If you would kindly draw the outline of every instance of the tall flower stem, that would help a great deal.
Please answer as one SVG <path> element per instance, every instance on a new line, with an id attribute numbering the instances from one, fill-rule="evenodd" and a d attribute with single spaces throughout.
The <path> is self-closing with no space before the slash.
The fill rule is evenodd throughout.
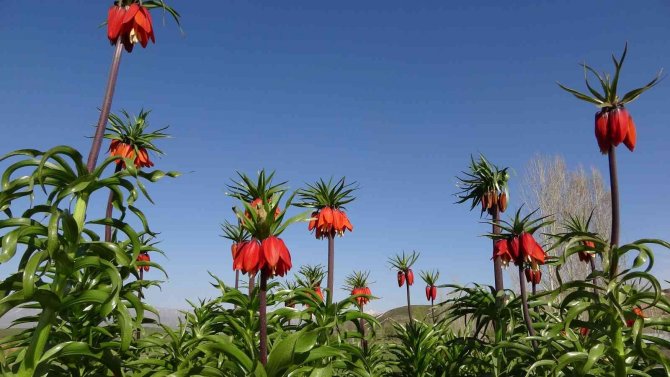
<path id="1" fill-rule="evenodd" d="M 267 363 L 267 317 L 266 313 L 267 309 L 267 276 L 266 272 L 262 271 L 261 273 L 260 284 L 259 297 L 260 301 L 259 308 L 260 334 L 260 357 L 261 363 L 265 366 Z"/>
<path id="2" fill-rule="evenodd" d="M 519 279 L 521 295 L 524 319 L 530 336 L 535 336 L 535 331 L 532 325 L 532 320 L 530 316 L 528 303 L 527 298 L 526 285 L 523 266 L 519 266 Z M 533 339 L 532 344 L 535 349 L 537 349 L 537 343 Z"/>
<path id="3" fill-rule="evenodd" d="M 495 288 L 498 294 L 504 290 L 504 283 L 503 276 L 502 265 L 500 257 L 494 257 L 494 270 Z M 500 214 L 499 209 L 496 203 L 492 208 L 492 221 L 493 219 L 492 231 L 494 235 L 502 233 L 498 224 L 500 220 Z M 498 297 L 498 301 L 502 301 L 502 297 Z M 495 245 L 496 239 L 493 240 L 493 245 Z"/>
<path id="4" fill-rule="evenodd" d="M 110 192 L 107 203 L 106 214 L 106 218 L 111 218 L 113 211 L 113 204 L 114 192 L 110 190 Z M 111 242 L 112 238 L 112 230 L 111 225 L 107 224 L 105 227 L 105 242 Z M 121 171 L 122 167 L 122 164 L 117 164 L 115 170 L 115 174 Z"/>
<path id="5" fill-rule="evenodd" d="M 409 323 L 412 323 L 413 318 L 412 317 L 411 305 L 410 294 L 410 285 L 408 282 L 406 285 L 407 304 L 407 306 L 409 319 Z"/>
<path id="6" fill-rule="evenodd" d="M 256 274 L 249 274 L 248 277 L 248 293 L 249 297 L 251 297 L 253 293 L 253 291 L 255 287 L 255 282 Z"/>
<path id="7" fill-rule="evenodd" d="M 333 301 L 334 289 L 334 255 L 335 251 L 334 242 L 334 232 L 330 231 L 328 235 L 328 264 L 327 287 L 328 291 L 327 298 L 327 304 L 331 305 Z"/>
<path id="8" fill-rule="evenodd" d="M 123 45 L 121 42 L 121 38 L 119 38 L 116 43 L 113 57 L 105 92 L 101 108 L 100 114 L 88 159 L 87 162 L 87 168 L 90 172 L 95 168 L 100 151 L 105 130 L 111 107 L 118 75 L 119 68 L 123 49 Z"/>
<path id="9" fill-rule="evenodd" d="M 618 175 L 617 170 L 616 149 L 614 146 L 610 146 L 608 155 L 609 163 L 610 182 L 611 200 L 612 220 L 611 229 L 610 244 L 614 246 L 619 244 L 620 219 L 619 202 L 619 198 Z M 616 275 L 618 267 L 616 263 L 612 263 L 610 266 L 610 277 Z M 612 260 L 616 262 L 613 258 Z"/>
<path id="10" fill-rule="evenodd" d="M 533 281 L 532 286 L 532 295 L 536 295 L 537 291 L 537 283 L 536 285 Z"/>
<path id="11" fill-rule="evenodd" d="M 235 270 L 235 284 L 234 286 L 237 291 L 239 288 L 239 270 Z"/>
<path id="12" fill-rule="evenodd" d="M 363 320 L 364 319 L 359 319 L 359 324 L 361 336 L 361 347 L 364 353 L 367 354 L 368 344 L 367 340 L 365 338 L 365 324 Z M 363 313 L 363 306 L 360 306 L 360 312 Z"/>
<path id="13" fill-rule="evenodd" d="M 436 321 L 434 309 L 434 301 L 435 300 L 431 299 L 431 312 L 433 323 L 434 325 L 436 322 Z"/>

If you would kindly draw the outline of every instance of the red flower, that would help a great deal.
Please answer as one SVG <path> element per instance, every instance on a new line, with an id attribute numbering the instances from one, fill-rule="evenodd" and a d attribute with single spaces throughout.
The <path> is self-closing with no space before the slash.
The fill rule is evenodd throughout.
<path id="1" fill-rule="evenodd" d="M 112 6 L 109 10 L 108 15 L 108 38 L 111 43 L 115 43 L 120 37 L 125 49 L 129 52 L 132 52 L 134 44 L 139 42 L 144 49 L 147 45 L 149 40 L 155 43 L 151 16 L 147 8 L 136 3 L 134 3 L 127 7 Z"/>
<path id="2" fill-rule="evenodd" d="M 538 243 L 537 243 L 532 235 L 528 233 L 522 233 L 520 237 L 519 246 L 520 256 L 519 254 L 520 262 L 524 260 L 530 263 L 544 264 L 545 262 L 546 253 Z"/>
<path id="3" fill-rule="evenodd" d="M 587 336 L 589 332 L 589 329 L 585 327 L 581 327 L 580 330 L 580 335 L 585 336 Z"/>
<path id="4" fill-rule="evenodd" d="M 238 253 L 239 249 L 239 244 L 237 243 L 233 243 L 231 246 L 231 250 L 232 258 L 234 261 Z"/>
<path id="5" fill-rule="evenodd" d="M 405 281 L 405 275 L 403 271 L 398 271 L 397 276 L 398 286 L 401 287 L 404 285 Z"/>
<path id="6" fill-rule="evenodd" d="M 319 297 L 321 300 L 322 302 L 323 300 L 323 293 L 321 287 L 318 286 L 314 288 L 315 296 Z"/>
<path id="7" fill-rule="evenodd" d="M 531 282 L 536 285 L 540 283 L 542 274 L 540 270 L 538 269 L 533 269 L 529 268 L 524 271 L 526 278 L 527 282 Z"/>
<path id="8" fill-rule="evenodd" d="M 628 131 L 625 138 L 623 142 L 630 151 L 634 151 L 636 143 L 636 127 L 634 122 L 632 118 L 629 113 L 628 126 Z"/>
<path id="9" fill-rule="evenodd" d="M 414 279 L 414 275 L 412 269 L 408 269 L 406 273 L 406 277 L 407 283 L 409 286 L 413 285 Z"/>
<path id="10" fill-rule="evenodd" d="M 515 264 L 518 264 L 517 260 L 522 259 L 522 258 L 520 250 L 520 242 L 519 237 L 515 236 L 507 240 L 508 244 L 509 255 L 511 256 Z"/>
<path id="11" fill-rule="evenodd" d="M 144 252 L 143 252 L 139 254 L 137 258 L 137 261 L 142 262 L 150 262 L 150 257 L 148 253 Z M 149 265 L 145 265 L 143 266 L 136 266 L 137 270 L 141 270 L 142 269 L 145 271 L 149 271 L 150 267 Z"/>
<path id="12" fill-rule="evenodd" d="M 147 150 L 142 147 L 138 148 L 138 152 L 137 155 L 133 146 L 117 139 L 111 140 L 109 151 L 111 156 L 119 157 L 119 159 L 115 162 L 125 168 L 125 163 L 124 159 L 134 159 L 134 165 L 139 168 L 146 167 L 151 167 L 155 165 L 149 158 Z"/>
<path id="13" fill-rule="evenodd" d="M 535 240 L 531 234 L 527 233 L 523 233 L 519 236 L 515 236 L 505 239 L 496 241 L 494 245 L 493 258 L 500 257 L 503 265 L 507 266 L 511 260 L 518 266 L 523 264 L 524 262 L 540 264 L 545 264 L 546 253 L 542 248 Z"/>
<path id="14" fill-rule="evenodd" d="M 320 239 L 329 235 L 337 234 L 342 236 L 346 230 L 353 231 L 353 227 L 344 211 L 330 207 L 324 207 L 312 213 L 312 218 L 309 223 L 308 228 L 310 231 L 315 230 L 316 238 Z"/>
<path id="15" fill-rule="evenodd" d="M 237 253 L 234 258 L 233 265 L 233 269 L 252 275 L 262 270 L 270 276 L 284 276 L 292 266 L 290 253 L 283 241 L 279 238 L 272 236 L 260 242 L 255 239 L 248 241 L 241 242 L 238 246 Z"/>
<path id="16" fill-rule="evenodd" d="M 351 296 L 360 294 L 367 295 L 371 295 L 371 290 L 367 287 L 360 287 L 356 288 L 353 288 L 351 292 Z M 359 306 L 361 306 L 361 307 L 369 302 L 369 298 L 367 297 L 362 297 L 362 296 L 355 299 Z"/>
<path id="17" fill-rule="evenodd" d="M 493 255 L 492 259 L 495 259 L 496 257 L 500 257 L 502 265 L 506 267 L 513 258 L 510 253 L 509 244 L 509 240 L 502 239 L 495 242 L 493 251 Z"/>
<path id="18" fill-rule="evenodd" d="M 425 289 L 426 297 L 428 301 L 434 301 L 437 297 L 437 288 L 438 287 L 434 286 L 427 285 Z"/>
<path id="19" fill-rule="evenodd" d="M 612 108 L 605 108 L 598 112 L 595 117 L 595 132 L 600 151 L 604 154 L 608 153 L 610 146 L 618 146 L 622 141 L 627 146 L 629 150 L 633 151 L 636 143 L 636 128 L 631 116 L 623 106 Z"/>
<path id="20" fill-rule="evenodd" d="M 627 327 L 632 327 L 634 324 L 636 319 L 639 318 L 646 318 L 643 311 L 642 310 L 639 306 L 635 306 L 637 307 L 633 308 L 633 313 L 635 316 L 634 318 L 626 320 Z"/>
<path id="21" fill-rule="evenodd" d="M 498 199 L 498 203 L 499 211 L 501 212 L 505 212 L 507 208 L 507 196 L 505 192 L 501 192 L 503 193 L 500 193 Z"/>
<path id="22" fill-rule="evenodd" d="M 593 258 L 594 256 L 595 255 L 586 251 L 580 251 L 578 252 L 579 260 L 583 262 L 590 263 L 592 257 Z M 583 245 L 591 249 L 592 251 L 595 247 L 595 243 L 592 241 L 583 241 Z"/>
<path id="23" fill-rule="evenodd" d="M 109 8 L 108 14 L 107 27 L 107 35 L 110 43 L 115 44 L 121 32 L 122 23 L 126 12 L 126 8 L 114 5 Z"/>

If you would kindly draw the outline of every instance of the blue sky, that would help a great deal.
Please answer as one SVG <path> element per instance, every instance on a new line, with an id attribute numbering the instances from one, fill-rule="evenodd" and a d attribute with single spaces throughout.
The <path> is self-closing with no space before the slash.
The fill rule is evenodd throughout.
<path id="1" fill-rule="evenodd" d="M 582 88 L 581 61 L 610 71 L 610 53 L 619 54 L 627 40 L 630 48 L 621 83 L 624 90 L 648 81 L 660 67 L 670 67 L 670 6 L 664 1 L 629 2 L 539 1 L 515 2 L 382 1 L 292 2 L 225 1 L 171 1 L 183 16 L 183 35 L 166 16 L 154 12 L 157 44 L 124 55 L 113 110 L 150 108 L 153 127 L 169 126 L 174 138 L 160 143 L 167 155 L 156 160 L 158 168 L 184 172 L 181 178 L 163 181 L 149 188 L 157 205 L 142 203 L 169 259 L 159 259 L 170 275 L 162 290 L 149 292 L 149 302 L 161 307 L 184 307 L 186 298 L 213 296 L 208 270 L 232 283 L 229 243 L 220 237 L 219 226 L 235 203 L 224 195 L 225 186 L 238 170 L 252 174 L 261 168 L 272 169 L 294 189 L 320 178 L 345 176 L 360 183 L 357 200 L 348 207 L 355 231 L 336 241 L 336 286 L 353 269 L 371 269 L 373 292 L 382 298 L 369 306 L 376 311 L 403 304 L 404 297 L 385 261 L 393 253 L 415 249 L 423 253 L 415 269 L 440 268 L 442 283 L 491 282 L 490 241 L 479 236 L 488 230 L 476 213 L 454 203 L 455 177 L 468 164 L 470 154 L 484 152 L 494 163 L 513 167 L 511 208 L 519 207 L 518 182 L 527 162 L 537 153 L 563 155 L 571 166 L 595 166 L 606 174 L 606 158 L 599 153 L 592 130 L 595 108 L 560 91 L 555 81 Z M 0 4 L 0 40 L 4 49 L 0 63 L 0 108 L 3 152 L 28 147 L 44 149 L 61 144 L 72 145 L 87 153 L 112 54 L 103 29 L 98 27 L 106 16 L 107 6 L 95 1 L 45 2 L 27 8 L 24 1 L 6 0 Z M 670 238 L 666 214 L 670 211 L 667 137 L 669 88 L 666 80 L 629 107 L 638 127 L 638 150 L 619 152 L 624 242 L 646 237 Z M 313 239 L 301 223 L 284 233 L 296 264 L 326 262 L 326 242 Z M 670 267 L 668 251 L 659 250 L 656 273 L 667 280 Z M 414 286 L 415 301 L 422 302 L 422 284 Z M 0 275 L 6 275 L 14 266 L 0 266 Z"/>

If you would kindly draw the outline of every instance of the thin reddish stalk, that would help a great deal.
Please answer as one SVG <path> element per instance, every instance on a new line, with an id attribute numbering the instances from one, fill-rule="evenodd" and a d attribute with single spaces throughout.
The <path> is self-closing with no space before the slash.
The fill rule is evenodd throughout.
<path id="1" fill-rule="evenodd" d="M 495 288 L 498 293 L 504 291 L 504 284 L 502 267 L 502 263 L 500 257 L 494 257 L 494 270 Z M 492 217 L 493 223 L 492 228 L 493 234 L 500 234 L 501 230 L 498 224 L 500 220 L 499 218 L 500 216 L 498 205 L 497 204 L 492 207 Z M 494 238 L 493 243 L 494 247 L 496 241 Z"/>
<path id="2" fill-rule="evenodd" d="M 611 198 L 612 221 L 610 242 L 612 246 L 618 245 L 619 243 L 620 215 L 619 206 L 619 199 L 618 176 L 617 170 L 616 149 L 615 145 L 610 147 L 608 155 L 609 163 Z M 610 276 L 612 277 L 617 274 L 618 263 L 612 263 L 610 266 Z"/>
<path id="3" fill-rule="evenodd" d="M 434 308 L 434 301 L 431 297 L 431 313 L 433 321 L 433 324 L 437 323 L 436 322 Z"/>
<path id="4" fill-rule="evenodd" d="M 236 290 L 240 289 L 239 288 L 239 270 L 235 270 L 235 285 L 234 285 Z"/>
<path id="5" fill-rule="evenodd" d="M 532 325 L 532 320 L 530 316 L 528 303 L 527 298 L 526 285 L 523 266 L 519 266 L 519 279 L 521 295 L 522 303 L 523 314 L 526 325 L 530 336 L 535 336 L 535 331 Z M 535 349 L 537 349 L 537 344 L 533 339 L 532 344 Z"/>
<path id="6" fill-rule="evenodd" d="M 328 305 L 332 304 L 333 300 L 334 290 L 334 254 L 335 250 L 334 245 L 334 233 L 332 230 L 328 235 L 328 266 L 327 287 L 328 291 L 327 296 L 327 303 Z"/>
<path id="7" fill-rule="evenodd" d="M 407 304 L 407 305 L 409 320 L 410 324 L 411 323 L 413 319 L 412 316 L 411 306 L 410 295 L 410 285 L 408 282 L 406 285 Z M 405 271 L 405 275 L 407 275 L 406 273 Z"/>
<path id="8" fill-rule="evenodd" d="M 100 151 L 104 134 L 112 103 L 123 49 L 123 45 L 120 36 L 115 45 L 115 49 L 109 74 L 105 92 L 102 104 L 99 118 L 87 162 L 87 168 L 89 172 L 94 170 L 95 168 Z"/>
<path id="9" fill-rule="evenodd" d="M 261 272 L 259 298 L 260 300 L 259 310 L 260 332 L 260 357 L 261 363 L 265 366 L 267 363 L 267 317 L 266 313 L 267 309 L 267 274 L 263 271 Z"/>
<path id="10" fill-rule="evenodd" d="M 255 285 L 255 282 L 256 274 L 249 274 L 248 277 L 248 294 L 250 298 L 252 296 Z"/>

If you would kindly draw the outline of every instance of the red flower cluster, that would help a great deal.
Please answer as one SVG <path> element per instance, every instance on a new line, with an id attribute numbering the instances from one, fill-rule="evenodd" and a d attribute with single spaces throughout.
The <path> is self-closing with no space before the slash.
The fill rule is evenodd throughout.
<path id="1" fill-rule="evenodd" d="M 134 3 L 127 7 L 112 6 L 108 12 L 107 31 L 109 40 L 113 45 L 120 37 L 126 51 L 131 52 L 135 43 L 140 43 L 144 49 L 148 43 L 149 39 L 155 43 L 151 16 L 147 8 L 136 3 Z"/>
<path id="2" fill-rule="evenodd" d="M 409 286 L 413 285 L 414 281 L 414 275 L 412 269 L 408 269 L 407 272 L 402 271 L 398 271 L 397 275 L 398 283 L 398 287 L 402 287 L 406 281 Z"/>
<path id="3" fill-rule="evenodd" d="M 155 165 L 149 158 L 147 150 L 144 148 L 138 148 L 138 153 L 136 153 L 133 146 L 116 139 L 111 141 L 109 151 L 111 156 L 121 157 L 115 162 L 125 168 L 125 163 L 123 159 L 133 159 L 135 166 L 139 168 L 146 167 L 151 167 Z"/>
<path id="4" fill-rule="evenodd" d="M 580 251 L 578 252 L 579 260 L 583 262 L 590 263 L 591 260 L 594 256 L 594 254 L 589 253 L 586 251 Z M 583 245 L 590 248 L 592 251 L 595 247 L 595 243 L 592 241 L 583 241 Z"/>
<path id="5" fill-rule="evenodd" d="M 308 230 L 316 230 L 315 234 L 318 240 L 331 234 L 338 234 L 342 236 L 346 230 L 353 231 L 353 227 L 344 211 L 330 207 L 325 207 L 312 213 L 312 219 L 309 223 Z"/>
<path id="6" fill-rule="evenodd" d="M 531 234 L 523 232 L 520 236 L 515 236 L 507 239 L 499 240 L 494 244 L 493 258 L 500 257 L 502 262 L 506 267 L 512 260 L 517 267 L 525 262 L 532 264 L 545 264 L 546 253 L 543 249 L 537 242 Z"/>
<path id="7" fill-rule="evenodd" d="M 491 211 L 494 206 L 497 206 L 500 212 L 505 212 L 507 208 L 507 196 L 505 192 L 498 194 L 494 190 L 490 190 L 482 195 L 480 199 L 482 206 L 482 212 L 487 210 Z"/>
<path id="8" fill-rule="evenodd" d="M 437 297 L 437 287 L 435 286 L 429 286 L 427 285 L 425 289 L 426 297 L 428 301 L 434 301 Z"/>
<path id="9" fill-rule="evenodd" d="M 540 283 L 542 274 L 541 270 L 529 268 L 524 271 L 526 279 L 527 282 L 531 283 L 531 282 L 536 285 Z"/>
<path id="10" fill-rule="evenodd" d="M 243 273 L 253 275 L 259 271 L 263 271 L 270 276 L 284 276 L 292 266 L 290 253 L 284 242 L 279 238 L 272 236 L 265 239 L 261 242 L 256 239 L 239 243 L 234 256 L 233 266 L 234 270 L 239 270 Z"/>
<path id="11" fill-rule="evenodd" d="M 367 287 L 358 287 L 360 288 L 355 288 L 351 291 L 351 295 L 359 295 L 357 294 L 371 295 L 371 290 Z M 357 301 L 358 305 L 362 307 L 362 306 L 366 304 L 371 300 L 367 297 L 357 297 L 355 300 Z"/>
<path id="12" fill-rule="evenodd" d="M 144 252 L 143 252 L 139 254 L 137 258 L 137 261 L 142 262 L 150 262 L 150 257 L 148 253 Z M 143 269 L 144 271 L 148 271 L 150 270 L 150 266 L 148 265 L 144 265 L 146 266 L 136 266 L 137 270 L 139 270 Z"/>
<path id="13" fill-rule="evenodd" d="M 630 151 L 634 150 L 636 142 L 636 129 L 635 124 L 631 116 L 625 108 L 621 106 L 613 108 L 605 108 L 595 114 L 595 133 L 600 150 L 604 154 L 608 153 L 610 146 L 617 147 L 622 141 Z"/>

